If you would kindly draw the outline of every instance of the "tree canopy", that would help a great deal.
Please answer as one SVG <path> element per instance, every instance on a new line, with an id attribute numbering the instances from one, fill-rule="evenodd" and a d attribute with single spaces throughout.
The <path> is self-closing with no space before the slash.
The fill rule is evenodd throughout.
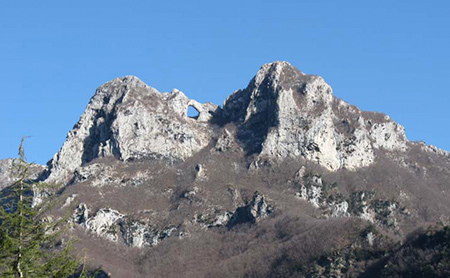
<path id="1" fill-rule="evenodd" d="M 49 207 L 48 201 L 38 205 L 33 204 L 33 189 L 45 186 L 44 184 L 30 180 L 30 164 L 26 162 L 23 145 L 24 139 L 23 137 L 19 149 L 19 157 L 13 165 L 13 172 L 15 176 L 15 182 L 1 192 L 0 197 L 0 277 L 80 277 L 84 275 L 80 266 L 84 265 L 72 254 L 70 240 L 64 240 L 59 225 L 59 221 L 55 221 L 50 217 L 45 217 L 45 213 Z"/>

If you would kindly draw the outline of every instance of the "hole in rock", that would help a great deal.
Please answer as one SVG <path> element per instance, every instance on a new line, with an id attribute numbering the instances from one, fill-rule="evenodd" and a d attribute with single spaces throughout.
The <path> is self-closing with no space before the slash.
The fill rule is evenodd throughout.
<path id="1" fill-rule="evenodd" d="M 194 107 L 192 106 L 188 106 L 187 115 L 190 118 L 194 119 L 198 119 L 199 115 L 199 111 Z"/>

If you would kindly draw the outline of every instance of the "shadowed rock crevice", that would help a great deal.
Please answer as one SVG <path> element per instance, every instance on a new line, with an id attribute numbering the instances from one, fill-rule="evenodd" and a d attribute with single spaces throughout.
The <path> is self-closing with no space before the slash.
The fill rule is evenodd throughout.
<path id="1" fill-rule="evenodd" d="M 223 125 L 234 121 L 238 126 L 236 135 L 243 148 L 248 156 L 262 151 L 262 145 L 265 140 L 270 129 L 278 125 L 278 106 L 277 102 L 278 96 L 278 89 L 274 81 L 272 73 L 274 66 L 272 65 L 268 72 L 263 76 L 257 76 L 252 79 L 246 89 L 237 91 L 230 96 L 225 102 L 223 110 Z"/>
<path id="2" fill-rule="evenodd" d="M 66 142 L 50 163 L 48 181 L 66 182 L 77 168 L 97 158 L 110 156 L 125 161 L 133 161 L 145 159 L 163 159 L 171 162 L 184 160 L 208 145 L 213 138 L 213 129 L 209 122 L 220 107 L 210 103 L 201 104 L 186 97 L 182 92 L 175 89 L 169 93 L 161 93 L 145 84 L 136 77 L 129 76 L 110 81 L 98 89 L 79 121 L 69 133 Z M 199 113 L 196 120 L 187 118 L 187 108 L 193 106 Z"/>
<path id="3" fill-rule="evenodd" d="M 113 123 L 116 118 L 117 108 L 122 101 L 125 95 L 123 95 L 113 103 L 113 110 L 109 113 L 107 113 L 103 110 L 99 110 L 96 115 L 96 117 L 93 121 L 93 126 L 89 130 L 89 134 L 84 140 L 83 146 L 82 165 L 87 163 L 98 157 L 103 157 L 111 154 L 118 159 L 121 159 L 120 149 L 118 147 L 114 137 L 111 127 Z M 109 105 L 110 99 L 105 96 L 104 101 L 105 104 Z"/>
<path id="4" fill-rule="evenodd" d="M 267 202 L 266 197 L 255 191 L 253 198 L 248 204 L 244 206 L 238 207 L 232 215 L 226 226 L 229 228 L 231 228 L 236 225 L 240 224 L 249 223 L 255 223 L 260 220 L 267 217 L 272 214 L 274 209 L 272 205 Z"/>

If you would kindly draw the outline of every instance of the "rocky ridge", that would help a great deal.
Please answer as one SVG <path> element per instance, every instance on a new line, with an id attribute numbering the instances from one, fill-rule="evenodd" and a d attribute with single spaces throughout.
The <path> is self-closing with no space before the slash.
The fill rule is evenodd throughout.
<path id="1" fill-rule="evenodd" d="M 78 122 L 68 134 L 64 145 L 49 163 L 49 169 L 47 181 L 54 182 L 67 181 L 67 176 L 71 175 L 77 168 L 99 157 L 112 156 L 123 161 L 147 158 L 166 158 L 172 160 L 183 160 L 204 147 L 208 144 L 211 136 L 211 131 L 207 123 L 218 107 L 210 103 L 202 104 L 188 98 L 180 91 L 175 89 L 170 93 L 161 93 L 150 87 L 133 75 L 113 80 L 98 88 L 94 96 L 90 101 L 85 111 Z M 198 118 L 194 119 L 187 117 L 187 110 L 190 105 L 200 112 Z"/>
<path id="2" fill-rule="evenodd" d="M 245 271 L 254 271 L 247 277 L 288 277 L 285 270 L 292 266 L 292 278 L 300 270 L 314 277 L 331 273 L 337 277 L 357 277 L 348 274 L 350 270 L 357 273 L 383 257 L 394 242 L 401 242 L 418 227 L 439 223 L 448 223 L 449 205 L 450 154 L 433 146 L 407 140 L 404 128 L 384 114 L 363 111 L 333 96 L 331 87 L 320 76 L 306 75 L 285 61 L 263 65 L 245 89 L 236 91 L 227 98 L 222 107 L 209 103 L 202 104 L 188 98 L 181 92 L 160 93 L 133 76 L 115 79 L 99 87 L 78 122 L 68 134 L 66 142 L 49 163 L 45 173 L 39 177 L 47 182 L 61 184 L 56 197 L 60 204 L 52 213 L 60 216 L 70 214 L 69 224 L 72 233 L 81 232 L 91 245 L 86 249 L 96 257 L 95 245 L 103 251 L 96 262 L 110 269 L 132 269 L 130 276 L 184 277 L 241 277 Z M 211 272 L 195 273 L 196 267 L 184 268 L 178 272 L 164 268 L 166 253 L 170 260 L 183 256 L 180 265 L 196 265 L 202 261 L 218 268 Z M 133 255 L 136 265 L 115 265 L 113 256 L 106 255 L 107 251 L 122 247 L 125 253 L 139 250 L 139 255 Z M 10 178 L 8 172 L 8 161 L 0 161 L 0 181 Z M 355 261 L 353 257 L 370 249 L 370 260 Z M 264 267 L 251 265 L 260 260 L 272 267 L 260 273 Z M 188 117 L 187 110 L 192 106 L 200 113 L 195 117 Z M 193 248 L 204 257 L 190 261 Z M 240 266 L 240 259 L 251 258 L 244 268 Z M 314 269 L 297 267 L 309 261 Z M 206 242 L 223 248 L 208 249 Z M 35 191 L 36 197 L 40 202 L 45 196 Z M 107 247 L 102 239 L 116 247 Z M 208 261 L 215 256 L 221 259 Z"/>
<path id="3" fill-rule="evenodd" d="M 256 154 L 262 159 L 282 160 L 286 158 L 304 157 L 321 165 L 332 171 L 343 169 L 355 170 L 373 164 L 376 159 L 376 150 L 397 151 L 404 151 L 409 147 L 403 127 L 382 114 L 364 112 L 333 96 L 331 87 L 320 76 L 306 75 L 286 62 L 274 62 L 263 66 L 245 89 L 236 91 L 224 101 L 223 109 L 211 103 L 201 104 L 186 97 L 182 92 L 175 89 L 170 93 L 160 93 L 133 76 L 115 79 L 99 87 L 79 121 L 68 134 L 66 141 L 61 149 L 49 163 L 48 181 L 65 181 L 79 167 L 99 157 L 112 156 L 123 161 L 148 158 L 166 158 L 170 160 L 185 160 L 205 147 L 216 137 L 212 122 L 224 124 L 232 123 L 237 126 L 236 134 L 229 134 L 228 140 L 237 140 L 248 154 Z M 187 116 L 187 108 L 193 106 L 200 114 L 195 119 Z"/>
<path id="4" fill-rule="evenodd" d="M 239 126 L 238 138 L 241 138 L 250 152 L 256 152 L 260 156 L 279 160 L 288 157 L 298 157 L 302 156 L 319 164 L 333 171 L 344 168 L 353 170 L 370 165 L 375 161 L 375 149 L 384 149 L 389 151 L 406 150 L 407 146 L 407 141 L 403 127 L 391 120 L 387 115 L 365 113 L 343 101 L 333 97 L 331 87 L 319 76 L 306 75 L 286 62 L 276 62 L 263 66 L 246 89 L 237 91 L 228 98 L 224 105 L 225 120 L 236 122 Z"/>

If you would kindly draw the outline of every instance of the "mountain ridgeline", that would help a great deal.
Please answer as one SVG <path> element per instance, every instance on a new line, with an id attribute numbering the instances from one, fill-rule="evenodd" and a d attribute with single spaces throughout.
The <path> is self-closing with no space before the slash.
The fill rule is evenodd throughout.
<path id="1" fill-rule="evenodd" d="M 40 172 L 39 179 L 58 184 L 58 192 L 34 192 L 40 201 L 53 194 L 60 204 L 51 211 L 54 219 L 70 214 L 69 233 L 81 239 L 76 243 L 92 261 L 93 267 L 100 266 L 114 277 L 417 277 L 448 277 L 450 269 L 447 252 L 450 208 L 450 154 L 433 146 L 407 140 L 403 127 L 384 114 L 363 111 L 333 96 L 331 87 L 319 76 L 305 74 L 287 62 L 274 62 L 262 66 L 245 89 L 234 91 L 221 106 L 210 103 L 201 104 L 175 89 L 168 93 L 161 93 L 132 76 L 114 79 L 98 88 L 80 119 L 69 133 L 63 146 Z M 13 180 L 6 160 L 0 162 L 0 181 L 4 187 Z M 187 116 L 190 106 L 199 113 L 195 116 Z M 418 255 L 423 261 L 414 261 Z"/>

